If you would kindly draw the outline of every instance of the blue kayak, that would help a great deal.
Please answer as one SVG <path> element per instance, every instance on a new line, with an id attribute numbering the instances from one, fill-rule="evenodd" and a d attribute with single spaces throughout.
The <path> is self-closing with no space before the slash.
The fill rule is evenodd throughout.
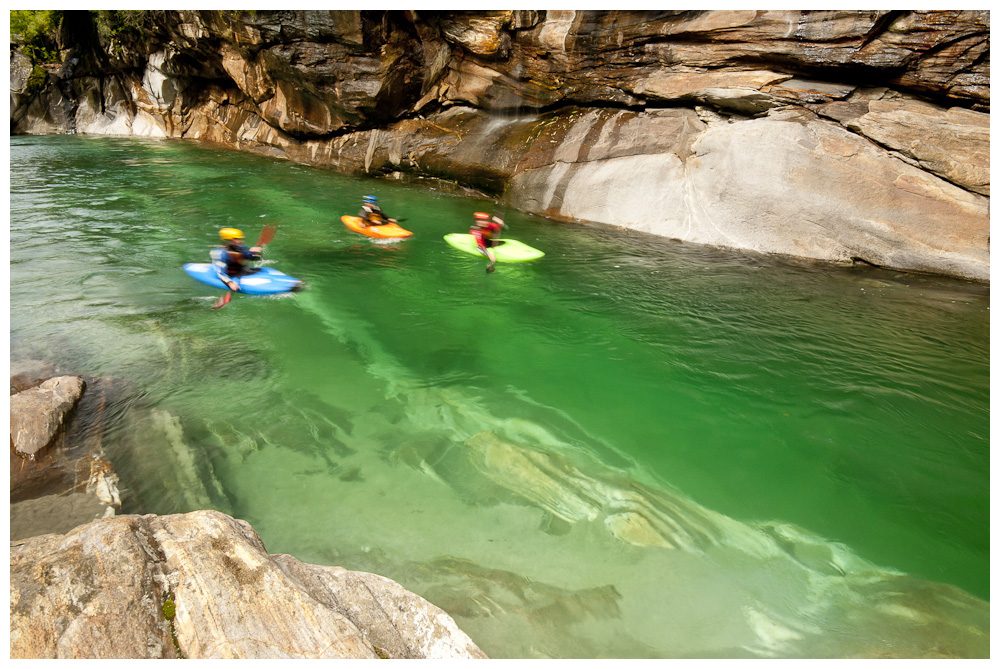
<path id="1" fill-rule="evenodd" d="M 270 267 L 256 268 L 252 273 L 241 276 L 235 279 L 240 287 L 240 292 L 250 295 L 264 295 L 295 291 L 303 287 L 303 282 Z M 190 276 L 200 282 L 219 289 L 229 290 L 218 276 L 216 268 L 210 263 L 188 263 L 183 266 L 184 271 Z"/>

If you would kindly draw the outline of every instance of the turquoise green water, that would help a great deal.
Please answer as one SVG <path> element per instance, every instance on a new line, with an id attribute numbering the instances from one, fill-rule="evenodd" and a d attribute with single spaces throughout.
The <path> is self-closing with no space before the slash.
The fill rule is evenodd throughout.
<path id="1" fill-rule="evenodd" d="M 302 166 L 186 143 L 67 137 L 11 138 L 10 289 L 11 357 L 47 359 L 84 374 L 125 378 L 141 393 L 104 441 L 123 483 L 123 511 L 164 514 L 213 507 L 250 521 L 272 553 L 385 574 L 445 609 L 491 657 L 796 657 L 986 655 L 988 651 L 989 545 L 989 289 L 962 281 L 791 261 L 708 249 L 607 227 L 558 224 L 508 210 L 506 235 L 547 252 L 543 260 L 484 271 L 485 261 L 450 248 L 442 235 L 467 229 L 472 212 L 492 205 L 415 186 L 350 178 Z M 220 227 L 239 226 L 252 242 L 265 222 L 280 226 L 265 262 L 307 282 L 307 292 L 274 298 L 237 297 L 222 311 L 208 309 L 218 294 L 181 272 L 183 262 L 204 262 Z M 375 243 L 338 223 L 369 192 L 416 234 L 398 243 Z"/>

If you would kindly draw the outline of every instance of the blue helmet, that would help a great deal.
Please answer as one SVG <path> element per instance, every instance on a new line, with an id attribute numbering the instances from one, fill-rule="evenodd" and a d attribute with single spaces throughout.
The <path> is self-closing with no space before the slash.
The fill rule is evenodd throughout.
<path id="1" fill-rule="evenodd" d="M 365 195 L 363 198 L 363 202 L 368 203 L 376 203 L 377 201 L 376 197 L 372 195 Z"/>

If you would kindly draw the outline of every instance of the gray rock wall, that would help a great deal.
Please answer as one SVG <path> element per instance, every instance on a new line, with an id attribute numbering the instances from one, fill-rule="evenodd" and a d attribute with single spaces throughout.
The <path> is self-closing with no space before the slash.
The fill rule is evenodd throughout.
<path id="1" fill-rule="evenodd" d="M 507 197 L 519 208 L 561 218 L 604 222 L 699 243 L 839 261 L 858 259 L 878 265 L 988 280 L 989 200 L 903 162 L 842 127 L 800 112 L 791 111 L 742 122 L 702 125 L 690 115 L 686 123 L 688 143 L 654 152 L 630 151 L 644 137 L 657 135 L 666 120 L 652 112 L 610 122 L 584 114 L 541 165 L 519 172 L 511 180 Z M 684 137 L 684 129 L 677 127 L 670 136 Z M 608 194 L 614 193 L 614 206 L 610 206 Z"/>

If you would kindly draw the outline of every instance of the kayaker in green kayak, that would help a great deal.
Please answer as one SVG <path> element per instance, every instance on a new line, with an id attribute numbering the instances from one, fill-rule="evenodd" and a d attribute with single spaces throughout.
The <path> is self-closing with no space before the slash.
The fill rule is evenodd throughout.
<path id="1" fill-rule="evenodd" d="M 505 225 L 501 218 L 477 211 L 474 215 L 474 226 L 468 231 L 475 239 L 479 251 L 489 259 L 489 263 L 486 269 L 486 273 L 492 273 L 495 269 L 496 258 L 495 253 L 492 249 L 496 245 L 499 238 L 500 231 Z"/>

